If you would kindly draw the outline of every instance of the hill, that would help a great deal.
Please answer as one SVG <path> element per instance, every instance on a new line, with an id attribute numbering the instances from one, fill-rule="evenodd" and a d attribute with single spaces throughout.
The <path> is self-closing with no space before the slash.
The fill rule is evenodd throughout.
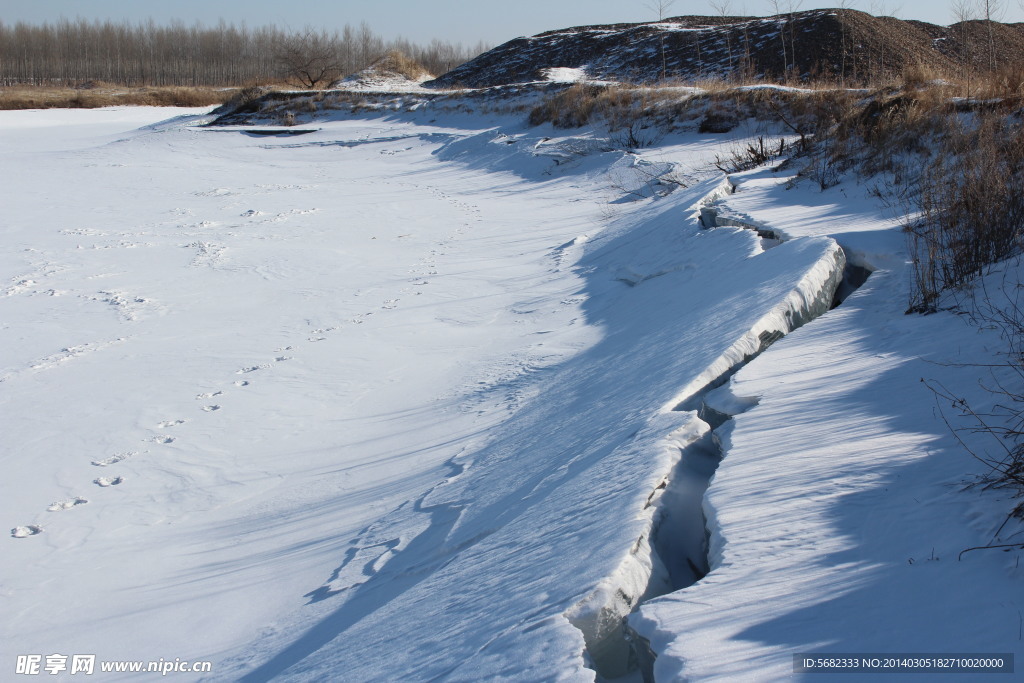
<path id="1" fill-rule="evenodd" d="M 573 27 L 512 40 L 484 53 L 426 85 L 445 88 L 458 85 L 478 87 L 545 80 L 549 69 L 577 69 L 585 78 L 635 82 L 726 77 L 731 76 L 766 79 L 828 77 L 866 81 L 903 72 L 913 66 L 941 73 L 958 73 L 968 64 L 975 70 L 1002 65 L 1024 63 L 1024 29 L 1021 24 L 1000 24 L 993 21 L 990 35 L 988 22 L 969 21 L 947 27 L 889 17 L 878 17 L 855 10 L 829 9 L 758 18 L 737 17 L 681 16 L 658 22 Z"/>

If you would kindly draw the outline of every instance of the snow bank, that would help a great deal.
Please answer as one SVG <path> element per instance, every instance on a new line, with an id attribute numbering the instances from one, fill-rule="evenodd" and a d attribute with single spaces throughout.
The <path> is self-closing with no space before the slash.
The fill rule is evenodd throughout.
<path id="1" fill-rule="evenodd" d="M 586 81 L 587 77 L 585 68 L 556 67 L 543 69 L 542 74 L 545 80 L 560 83 L 572 83 Z"/>
<path id="2" fill-rule="evenodd" d="M 839 307 L 778 342 L 704 399 L 705 411 L 719 419 L 735 416 L 715 432 L 725 456 L 705 497 L 711 572 L 692 587 L 646 602 L 629 622 L 658 655 L 653 667 L 656 680 L 749 680 L 794 678 L 795 653 L 1011 653 L 1020 651 L 1018 606 L 1008 601 L 1021 577 L 1013 558 L 988 557 L 958 562 L 959 551 L 990 538 L 1002 521 L 989 499 L 962 491 L 973 470 L 970 459 L 950 435 L 922 378 L 956 387 L 980 407 L 994 400 L 977 388 L 977 359 L 988 357 L 999 343 L 949 313 L 925 317 L 903 315 L 905 275 L 898 228 L 868 201 L 853 199 L 858 188 L 850 183 L 822 193 L 803 187 L 787 189 L 787 179 L 759 170 L 736 179 L 737 193 L 718 200 L 713 217 L 771 231 L 795 241 L 822 234 L 833 234 L 857 260 L 876 269 L 869 280 Z"/>

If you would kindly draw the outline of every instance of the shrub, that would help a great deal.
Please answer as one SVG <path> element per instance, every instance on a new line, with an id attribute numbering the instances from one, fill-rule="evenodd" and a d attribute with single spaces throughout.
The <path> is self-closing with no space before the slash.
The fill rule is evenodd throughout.
<path id="1" fill-rule="evenodd" d="M 122 105 L 199 107 L 222 103 L 229 92 L 222 89 L 174 87 L 126 88 L 94 84 L 87 87 L 72 88 L 54 88 L 31 86 L 4 89 L 0 94 L 0 109 L 73 108 L 93 108 Z"/>
<path id="2" fill-rule="evenodd" d="M 774 158 L 782 156 L 786 150 L 785 140 L 780 138 L 777 145 L 769 143 L 764 136 L 759 136 L 756 142 L 752 142 L 742 147 L 736 147 L 723 157 L 717 155 L 714 164 L 721 172 L 728 174 L 735 173 L 757 167 Z"/>
<path id="3" fill-rule="evenodd" d="M 261 99 L 269 92 L 268 88 L 256 85 L 250 85 L 237 91 L 219 109 L 215 110 L 215 114 L 241 114 L 254 113 L 259 111 Z"/>
<path id="4" fill-rule="evenodd" d="M 370 66 L 379 71 L 392 73 L 414 81 L 425 79 L 434 76 L 423 65 L 398 50 L 391 50 Z"/>
<path id="5" fill-rule="evenodd" d="M 573 128 L 582 126 L 588 123 L 596 105 L 597 97 L 603 90 L 602 86 L 577 83 L 546 99 L 531 111 L 529 117 L 529 124 L 535 126 L 550 122 L 556 127 L 567 128 Z"/>
<path id="6" fill-rule="evenodd" d="M 943 290 L 964 284 L 980 273 L 985 266 L 1002 260 L 1019 252 L 1024 238 L 1024 195 L 1018 190 L 1024 183 L 1024 136 L 1020 125 L 999 114 L 979 114 L 977 123 L 948 136 L 948 152 L 934 157 L 921 174 L 915 203 L 919 215 L 907 225 L 914 277 L 910 310 L 933 311 L 939 294 Z"/>

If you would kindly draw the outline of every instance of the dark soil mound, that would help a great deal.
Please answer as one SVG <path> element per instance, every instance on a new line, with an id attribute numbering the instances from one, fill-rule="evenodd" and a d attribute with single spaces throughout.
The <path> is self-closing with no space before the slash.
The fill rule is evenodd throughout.
<path id="1" fill-rule="evenodd" d="M 481 55 L 426 85 L 482 87 L 543 80 L 547 68 L 564 67 L 583 69 L 589 78 L 634 82 L 730 77 L 778 79 L 826 77 L 861 83 L 901 73 L 912 66 L 946 75 L 962 72 L 967 64 L 976 70 L 1024 63 L 1024 29 L 1021 24 L 1000 24 L 974 21 L 947 27 L 889 17 L 877 17 L 858 11 L 837 9 L 808 11 L 762 18 L 682 16 L 651 23 L 587 26 L 564 29 L 512 40 Z"/>

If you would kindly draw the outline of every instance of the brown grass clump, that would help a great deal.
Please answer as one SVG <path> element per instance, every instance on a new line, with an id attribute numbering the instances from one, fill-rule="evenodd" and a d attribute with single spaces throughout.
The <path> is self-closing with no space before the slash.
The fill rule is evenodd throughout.
<path id="1" fill-rule="evenodd" d="M 1005 65 L 998 69 L 981 77 L 976 80 L 976 97 L 984 99 L 1011 99 L 1016 101 L 1019 107 L 1019 102 L 1024 96 L 1024 64 L 1017 64 Z"/>
<path id="2" fill-rule="evenodd" d="M 977 113 L 977 124 L 962 126 L 946 135 L 947 148 L 922 170 L 914 203 L 918 211 L 917 217 L 907 225 L 914 270 L 914 288 L 911 301 L 911 310 L 932 311 L 941 291 L 965 284 L 981 272 L 983 268 L 1020 252 L 1024 238 L 1024 195 L 1018 190 L 1024 183 L 1024 131 L 1020 122 L 999 112 Z"/>
<path id="3" fill-rule="evenodd" d="M 263 86 L 255 85 L 250 85 L 235 91 L 231 96 L 215 113 L 253 113 L 259 110 L 259 100 L 271 90 Z"/>
<path id="4" fill-rule="evenodd" d="M 902 87 L 909 90 L 915 90 L 931 86 L 936 87 L 948 81 L 950 74 L 931 65 L 921 63 L 917 63 L 904 69 L 901 77 Z"/>
<path id="5" fill-rule="evenodd" d="M 660 129 L 664 127 L 666 116 L 670 115 L 670 105 L 679 101 L 682 96 L 668 88 L 654 88 L 637 86 L 588 84 L 580 82 L 560 90 L 532 109 L 529 115 L 529 125 L 539 125 L 549 122 L 560 128 L 576 128 L 596 120 L 602 121 L 609 130 L 611 143 L 629 149 L 651 145 L 660 134 Z"/>
<path id="6" fill-rule="evenodd" d="M 589 122 L 596 106 L 597 98 L 605 88 L 603 86 L 577 83 L 548 98 L 530 112 L 529 119 L 530 125 L 536 126 L 550 121 L 555 127 L 566 128 L 573 128 L 585 125 Z"/>
<path id="7" fill-rule="evenodd" d="M 31 86 L 19 86 L 0 89 L 0 109 L 89 108 L 130 105 L 149 106 L 202 107 L 222 103 L 234 94 L 234 89 L 186 87 L 164 87 L 120 88 L 93 82 L 74 88 Z"/>
<path id="8" fill-rule="evenodd" d="M 432 73 L 427 70 L 422 64 L 397 50 L 391 50 L 378 60 L 372 64 L 370 68 L 377 71 L 393 73 L 413 81 L 417 81 L 433 77 Z"/>
<path id="9" fill-rule="evenodd" d="M 1024 243 L 1024 195 L 1016 189 L 1024 185 L 1024 127 L 1019 116 L 1021 97 L 964 100 L 953 97 L 961 85 L 934 78 L 932 72 L 914 70 L 906 73 L 900 88 L 883 88 L 866 97 L 806 98 L 779 108 L 779 118 L 796 131 L 802 125 L 810 131 L 800 152 L 801 175 L 817 182 L 823 190 L 835 184 L 849 171 L 864 179 L 877 178 L 874 193 L 905 218 L 913 271 L 909 311 L 933 311 L 942 292 L 968 283 L 988 265 L 1020 253 Z M 1014 86 L 1010 79 L 1003 92 L 1010 92 Z"/>

